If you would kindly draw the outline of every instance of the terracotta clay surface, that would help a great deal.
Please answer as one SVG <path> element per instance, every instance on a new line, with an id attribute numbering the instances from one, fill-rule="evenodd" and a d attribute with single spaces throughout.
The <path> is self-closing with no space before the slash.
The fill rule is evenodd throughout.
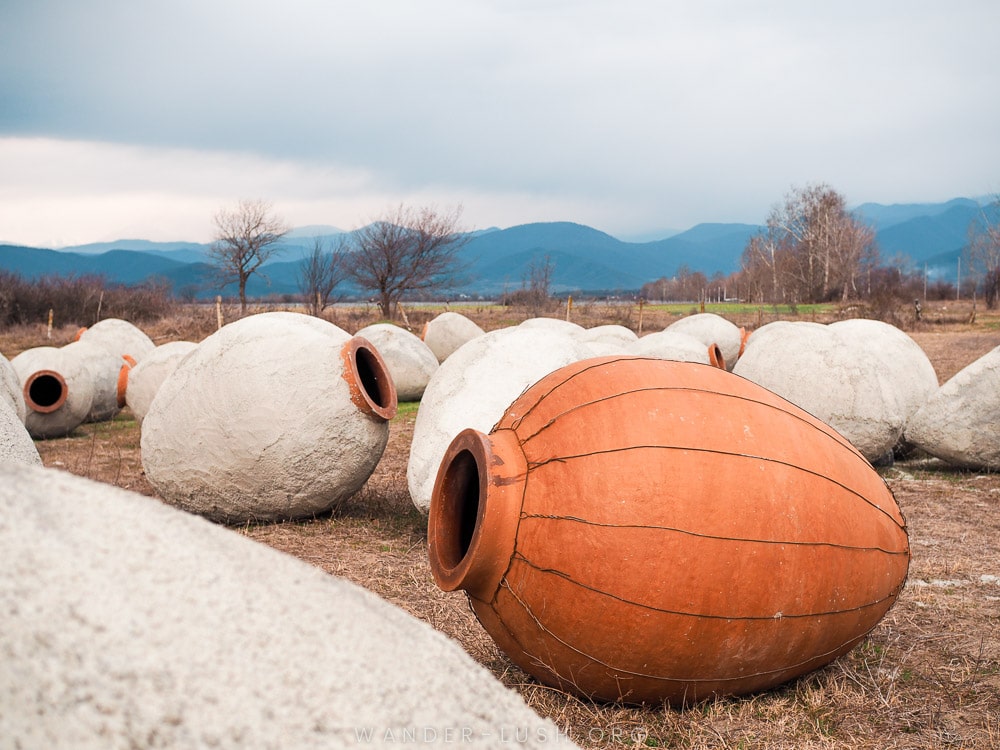
<path id="1" fill-rule="evenodd" d="M 441 588 L 465 590 L 481 623 L 514 662 L 546 684 L 601 700 L 678 705 L 716 695 L 748 693 L 775 686 L 820 667 L 852 649 L 890 608 L 903 586 L 910 558 L 905 522 L 888 487 L 858 451 L 832 429 L 775 394 L 717 367 L 654 359 L 609 357 L 576 362 L 543 378 L 515 401 L 489 435 L 466 429 L 450 444 L 435 483 L 428 523 L 431 569 Z"/>

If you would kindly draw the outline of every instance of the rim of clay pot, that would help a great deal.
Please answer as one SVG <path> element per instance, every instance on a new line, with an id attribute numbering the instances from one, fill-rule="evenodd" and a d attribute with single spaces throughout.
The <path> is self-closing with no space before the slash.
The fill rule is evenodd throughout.
<path id="1" fill-rule="evenodd" d="M 346 342 L 340 351 L 344 366 L 344 378 L 349 387 L 352 402 L 365 414 L 387 421 L 395 416 L 397 409 L 397 395 L 394 383 L 385 362 L 373 344 L 363 337 L 355 336 Z"/>
<path id="2" fill-rule="evenodd" d="M 117 390 L 116 395 L 118 408 L 124 408 L 126 404 L 126 396 L 128 380 L 131 368 L 134 364 L 134 359 L 131 365 L 127 360 L 120 368 L 117 380 Z"/>
<path id="3" fill-rule="evenodd" d="M 440 465 L 433 490 L 428 519 L 428 541 L 431 572 L 438 586 L 445 591 L 462 590 L 482 601 L 492 600 L 508 568 L 514 552 L 526 474 L 526 461 L 516 435 L 510 430 L 499 430 L 488 436 L 474 429 L 465 429 L 451 442 Z"/>
<path id="4" fill-rule="evenodd" d="M 57 410 L 66 402 L 68 395 L 68 387 L 64 377 L 57 371 L 45 369 L 32 373 L 25 381 L 23 388 L 23 395 L 26 406 L 34 412 L 44 414 L 51 413 Z"/>
<path id="5" fill-rule="evenodd" d="M 721 349 L 718 345 L 713 343 L 714 344 L 709 345 L 708 349 L 710 364 L 720 369 L 726 370 L 727 368 L 724 356 L 721 351 Z"/>

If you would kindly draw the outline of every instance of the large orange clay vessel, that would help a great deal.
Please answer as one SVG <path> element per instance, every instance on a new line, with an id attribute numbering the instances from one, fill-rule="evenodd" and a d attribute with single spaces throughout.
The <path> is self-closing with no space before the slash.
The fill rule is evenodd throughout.
<path id="1" fill-rule="evenodd" d="M 599 700 L 680 705 L 715 695 L 747 693 L 769 688 L 823 666 L 853 648 L 890 608 L 904 584 L 910 558 L 905 522 L 889 488 L 861 455 L 830 427 L 758 385 L 712 366 L 654 359 L 609 357 L 582 361 L 556 371 L 525 391 L 488 435 L 467 429 L 452 441 L 437 476 L 429 514 L 430 563 L 440 588 L 465 590 L 482 625 L 517 665 L 544 683 Z"/>

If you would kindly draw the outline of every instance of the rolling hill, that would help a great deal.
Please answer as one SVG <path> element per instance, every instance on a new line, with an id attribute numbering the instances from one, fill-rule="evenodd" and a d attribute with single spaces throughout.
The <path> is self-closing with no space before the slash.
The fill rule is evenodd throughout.
<path id="1" fill-rule="evenodd" d="M 460 252 L 462 269 L 449 295 L 489 296 L 520 288 L 533 264 L 548 262 L 553 265 L 552 288 L 557 293 L 575 292 L 612 293 L 635 291 L 646 282 L 675 275 L 682 267 L 711 276 L 716 273 L 729 274 L 737 270 L 748 239 L 761 229 L 758 225 L 734 223 L 703 223 L 664 239 L 648 242 L 625 242 L 597 229 L 570 222 L 544 222 L 472 231 Z M 209 297 L 219 293 L 205 244 L 185 242 L 161 243 L 138 239 L 86 245 L 56 250 L 0 244 L 0 268 L 31 278 L 47 275 L 97 274 L 113 282 L 131 284 L 154 278 L 168 281 L 178 294 Z M 960 198 L 943 203 L 885 205 L 866 203 L 853 210 L 857 216 L 874 227 L 882 258 L 916 269 L 926 266 L 930 275 L 952 281 L 956 276 L 956 262 L 966 245 L 969 225 L 982 211 L 982 201 Z M 330 246 L 343 234 L 333 226 L 314 226 L 294 229 L 247 287 L 250 295 L 297 295 L 300 260 L 312 251 L 316 237 Z M 362 290 L 344 288 L 346 294 L 360 294 Z M 220 292 L 229 295 L 235 291 L 231 285 Z"/>

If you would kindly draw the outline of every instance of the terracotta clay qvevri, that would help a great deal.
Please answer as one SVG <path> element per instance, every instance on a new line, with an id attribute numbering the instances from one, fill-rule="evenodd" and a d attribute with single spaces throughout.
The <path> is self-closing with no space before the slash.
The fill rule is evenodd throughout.
<path id="1" fill-rule="evenodd" d="M 910 560 L 906 524 L 888 487 L 861 454 L 831 428 L 766 389 L 714 366 L 656 359 L 607 357 L 576 362 L 543 378 L 517 398 L 489 435 L 466 429 L 450 445 L 437 476 L 429 514 L 430 565 L 437 584 L 445 590 L 465 590 L 482 625 L 516 664 L 544 683 L 598 700 L 679 705 L 717 695 L 749 693 L 773 687 L 824 665 L 853 648 L 884 616 L 903 587 Z"/>

